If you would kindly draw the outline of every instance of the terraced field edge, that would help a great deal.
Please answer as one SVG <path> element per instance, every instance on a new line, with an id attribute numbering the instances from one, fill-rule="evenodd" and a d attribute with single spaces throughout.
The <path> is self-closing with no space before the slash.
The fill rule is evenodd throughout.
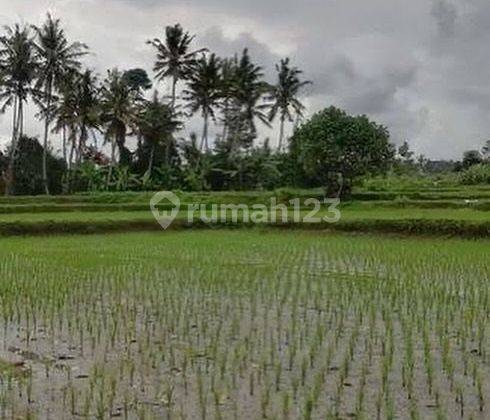
<path id="1" fill-rule="evenodd" d="M 168 229 L 173 230 L 200 229 L 237 229 L 244 228 L 293 229 L 313 231 L 326 231 L 380 233 L 408 235 L 458 237 L 469 238 L 490 238 L 490 221 L 440 220 L 415 219 L 393 220 L 380 219 L 364 220 L 348 220 L 332 224 L 322 223 L 318 224 L 288 223 L 272 223 L 255 224 L 242 222 L 220 221 L 213 223 L 206 223 L 200 220 L 190 223 L 184 219 L 178 219 Z M 102 220 L 90 222 L 70 221 L 16 222 L 6 222 L 0 223 L 0 236 L 41 235 L 118 233 L 124 232 L 153 231 L 164 230 L 153 220 L 122 220 L 118 221 Z"/>

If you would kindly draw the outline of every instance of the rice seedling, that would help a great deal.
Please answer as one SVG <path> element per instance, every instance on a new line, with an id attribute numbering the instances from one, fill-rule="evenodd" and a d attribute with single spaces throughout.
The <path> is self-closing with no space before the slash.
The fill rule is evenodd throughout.
<path id="1" fill-rule="evenodd" d="M 19 238 L 2 239 L 0 247 L 0 333 L 3 345 L 0 351 L 0 416 L 10 418 L 59 418 L 67 415 L 88 418 L 257 418 L 488 418 L 490 301 L 488 256 L 489 241 L 384 238 L 251 230 L 247 231 L 195 231 L 83 237 Z"/>

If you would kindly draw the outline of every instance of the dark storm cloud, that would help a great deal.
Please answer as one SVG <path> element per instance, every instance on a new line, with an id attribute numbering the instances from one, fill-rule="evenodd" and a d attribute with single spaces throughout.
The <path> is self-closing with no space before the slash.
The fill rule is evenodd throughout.
<path id="1" fill-rule="evenodd" d="M 346 107 L 357 113 L 378 114 L 378 115 L 396 108 L 399 106 L 396 97 L 397 92 L 402 88 L 410 84 L 415 76 L 415 69 L 407 69 L 406 71 L 398 73 L 385 73 L 382 78 L 368 79 L 362 78 L 356 81 L 355 85 L 351 86 L 350 92 L 346 94 L 344 102 Z M 336 94 L 339 97 L 343 97 L 342 90 Z"/>
<path id="2" fill-rule="evenodd" d="M 396 105 L 396 95 L 399 90 L 410 86 L 416 80 L 417 68 L 414 64 L 410 66 L 397 68 L 392 67 L 383 69 L 377 74 L 372 76 L 364 75 L 361 68 L 357 68 L 351 59 L 345 56 L 338 56 L 332 62 L 328 63 L 322 68 L 313 69 L 307 74 L 315 81 L 312 86 L 310 94 L 315 96 L 332 95 L 336 97 L 340 105 L 347 107 L 351 111 L 357 113 L 377 114 L 388 111 Z"/>
<path id="3" fill-rule="evenodd" d="M 149 38 L 163 35 L 164 25 L 181 22 L 186 29 L 197 34 L 195 47 L 206 46 L 222 56 L 230 56 L 248 46 L 255 62 L 263 66 L 269 81 L 274 77 L 274 66 L 281 57 L 289 56 L 294 64 L 304 71 L 304 77 L 315 83 L 304 93 L 309 115 L 325 106 L 336 105 L 355 113 L 364 113 L 389 126 L 395 142 L 407 139 L 421 152 L 434 157 L 458 157 L 466 149 L 475 149 L 490 133 L 490 92 L 487 87 L 490 71 L 490 55 L 487 48 L 490 43 L 490 2 L 486 0 L 306 0 L 40 0 L 0 0 L 0 25 L 20 19 L 38 24 L 48 9 L 61 18 L 72 36 L 88 43 L 95 54 L 89 58 L 89 64 L 103 74 L 107 68 L 137 66 L 151 69 L 155 53 L 143 42 Z M 0 117 L 0 135 L 7 136 L 10 130 L 8 116 Z M 35 133 L 39 131 L 31 116 L 27 124 Z M 166 89 L 166 84 L 158 84 L 158 89 Z"/>
<path id="4" fill-rule="evenodd" d="M 199 43 L 208 47 L 211 51 L 216 53 L 222 57 L 232 57 L 236 54 L 240 55 L 244 49 L 248 49 L 252 60 L 260 65 L 263 69 L 266 78 L 270 81 L 274 81 L 274 72 L 276 63 L 280 61 L 281 57 L 271 51 L 267 45 L 256 40 L 252 34 L 244 32 L 231 39 L 225 37 L 222 30 L 218 27 L 212 27 L 199 37 Z"/>

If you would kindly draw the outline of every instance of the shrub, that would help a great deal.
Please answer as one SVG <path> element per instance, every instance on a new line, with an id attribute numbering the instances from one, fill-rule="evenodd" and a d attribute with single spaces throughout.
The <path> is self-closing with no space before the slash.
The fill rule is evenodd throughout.
<path id="1" fill-rule="evenodd" d="M 462 184 L 469 185 L 486 184 L 490 184 L 490 164 L 486 163 L 481 163 L 483 164 L 474 165 L 469 168 L 460 174 L 460 181 Z"/>

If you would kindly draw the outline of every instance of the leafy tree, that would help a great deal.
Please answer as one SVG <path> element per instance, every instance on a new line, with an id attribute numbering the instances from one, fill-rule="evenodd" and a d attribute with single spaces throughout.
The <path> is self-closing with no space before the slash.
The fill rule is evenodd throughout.
<path id="1" fill-rule="evenodd" d="M 314 115 L 311 119 L 296 131 L 292 139 L 291 152 L 297 162 L 309 175 L 318 177 L 326 188 L 327 194 L 340 193 L 344 195 L 348 195 L 355 180 L 363 176 L 370 174 L 382 173 L 388 169 L 394 155 L 394 148 L 389 142 L 389 132 L 385 127 L 371 121 L 365 116 L 350 116 L 344 111 L 334 107 L 330 107 Z"/>
<path id="2" fill-rule="evenodd" d="M 214 53 L 208 56 L 203 55 L 199 60 L 197 60 L 189 77 L 187 88 L 184 92 L 185 97 L 192 115 L 200 111 L 204 120 L 202 136 L 200 149 L 209 150 L 208 137 L 208 132 L 209 118 L 215 119 L 215 109 L 218 105 L 221 98 L 220 85 L 220 62 Z"/>
<path id="3" fill-rule="evenodd" d="M 255 147 L 247 154 L 242 157 L 243 162 L 241 166 L 242 172 L 242 188 L 251 189 L 271 190 L 280 186 L 281 174 L 279 171 L 279 158 L 272 152 L 267 139 L 263 146 Z"/>
<path id="4" fill-rule="evenodd" d="M 423 154 L 419 154 L 417 157 L 417 165 L 418 169 L 422 172 L 424 172 L 427 165 L 429 161 Z"/>
<path id="5" fill-rule="evenodd" d="M 414 175 L 422 170 L 425 165 L 425 160 L 420 160 L 420 156 L 416 157 L 414 152 L 410 149 L 410 145 L 406 140 L 396 149 L 396 158 L 394 161 L 393 170 L 395 174 L 400 175 Z"/>
<path id="6" fill-rule="evenodd" d="M 269 121 L 273 121 L 279 113 L 280 119 L 279 145 L 277 149 L 282 150 L 283 144 L 285 121 L 293 122 L 293 116 L 302 117 L 304 108 L 303 104 L 299 101 L 298 96 L 302 88 L 311 83 L 310 81 L 301 81 L 300 78 L 302 71 L 295 67 L 290 67 L 289 57 L 282 60 L 276 67 L 278 79 L 275 85 L 271 86 L 269 95 L 267 100 L 271 102 L 271 107 L 269 115 Z"/>
<path id="7" fill-rule="evenodd" d="M 29 195 L 42 194 L 44 191 L 44 180 L 42 175 L 43 157 L 43 147 L 37 139 L 23 136 L 19 139 L 18 148 L 18 157 L 14 164 L 14 181 L 12 185 L 12 193 L 18 195 Z M 63 160 L 55 157 L 48 151 L 47 155 L 48 157 L 47 162 L 49 173 L 48 182 L 48 186 L 54 194 L 60 194 L 62 191 L 62 180 L 66 167 Z"/>
<path id="8" fill-rule="evenodd" d="M 5 33 L 0 36 L 0 74 L 2 83 L 1 85 L 0 98 L 2 105 L 0 109 L 2 113 L 9 107 L 13 107 L 12 136 L 9 158 L 9 164 L 5 174 L 6 194 L 12 193 L 14 178 L 14 167 L 17 157 L 18 141 L 23 136 L 24 118 L 24 106 L 28 99 L 36 93 L 32 85 L 33 80 L 37 69 L 37 65 L 34 54 L 34 44 L 30 31 L 28 27 L 16 24 L 12 27 L 5 27 Z"/>
<path id="9" fill-rule="evenodd" d="M 474 165 L 478 165 L 478 164 L 482 163 L 483 160 L 482 156 L 478 150 L 472 150 L 464 152 L 462 163 L 463 169 L 467 169 Z"/>
<path id="10" fill-rule="evenodd" d="M 268 145 L 268 140 L 263 146 L 251 148 L 245 153 L 240 153 L 231 149 L 229 142 L 218 141 L 215 146 L 215 154 L 206 155 L 205 159 L 208 165 L 206 176 L 207 176 L 207 185 L 213 190 L 238 190 L 261 189 L 272 189 L 278 186 L 280 181 L 280 174 L 278 168 L 278 161 Z"/>
<path id="11" fill-rule="evenodd" d="M 398 154 L 399 156 L 404 162 L 409 163 L 413 163 L 414 152 L 410 150 L 410 148 L 409 144 L 406 140 L 398 149 Z"/>
<path id="12" fill-rule="evenodd" d="M 69 43 L 63 30 L 59 19 L 53 19 L 49 13 L 45 22 L 41 27 L 33 27 L 37 35 L 37 39 L 35 45 L 35 50 L 39 66 L 39 70 L 37 74 L 37 88 L 42 91 L 42 101 L 39 102 L 45 123 L 44 128 L 43 151 L 43 176 L 45 193 L 49 194 L 47 171 L 47 157 L 49 128 L 52 118 L 53 111 L 52 107 L 53 101 L 53 93 L 60 88 L 67 72 L 73 69 L 78 69 L 81 65 L 79 60 L 86 52 L 86 46 L 78 42 L 73 43 Z"/>
<path id="13" fill-rule="evenodd" d="M 179 80 L 184 80 L 188 78 L 195 63 L 197 54 L 207 51 L 205 49 L 201 49 L 194 51 L 190 51 L 190 46 L 195 37 L 184 31 L 180 23 L 173 26 L 167 26 L 165 30 L 165 39 L 162 43 L 161 39 L 155 38 L 147 42 L 157 50 L 157 58 L 154 66 L 154 70 L 157 80 L 162 81 L 168 78 L 171 78 L 171 106 L 175 109 L 176 95 L 176 87 Z"/>
<path id="14" fill-rule="evenodd" d="M 139 68 L 129 70 L 125 71 L 123 75 L 123 79 L 128 86 L 138 92 L 145 91 L 151 89 L 152 83 L 146 71 Z"/>

